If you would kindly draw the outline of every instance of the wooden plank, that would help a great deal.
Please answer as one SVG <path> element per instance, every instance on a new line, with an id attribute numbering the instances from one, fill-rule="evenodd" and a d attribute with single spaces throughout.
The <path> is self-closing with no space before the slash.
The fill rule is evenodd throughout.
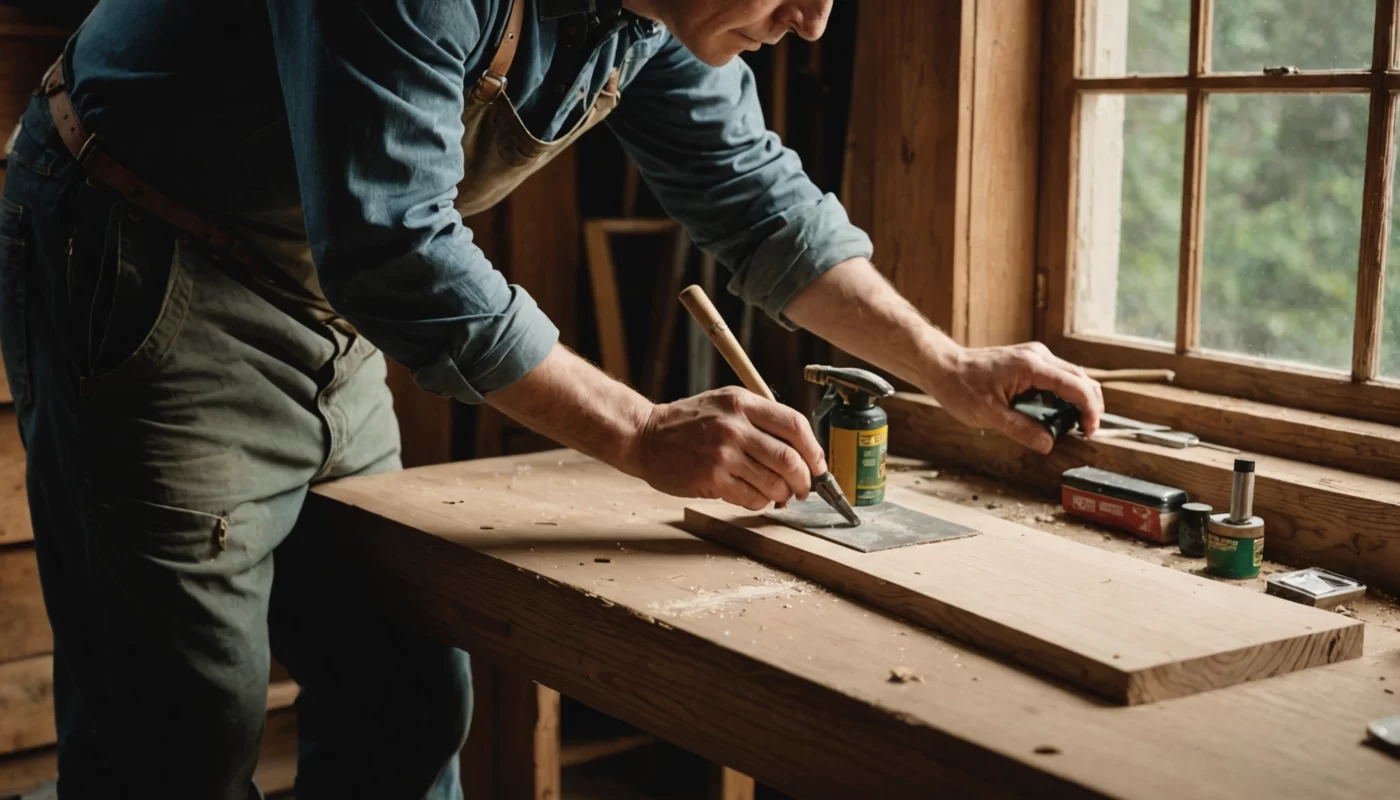
<path id="1" fill-rule="evenodd" d="M 755 793 L 755 779 L 721 765 L 711 764 L 708 767 L 708 800 L 753 800 Z"/>
<path id="2" fill-rule="evenodd" d="M 1359 381 L 1371 380 L 1377 376 L 1379 368 L 1392 188 L 1396 100 L 1393 93 L 1378 86 L 1372 93 L 1370 102 L 1357 287 L 1352 369 L 1352 379 Z M 1377 2 L 1372 71 L 1378 75 L 1384 73 L 1392 62 L 1395 46 L 1396 9 L 1394 2 Z"/>
<path id="3" fill-rule="evenodd" d="M 1302 462 L 1322 465 L 1376 477 L 1400 480 L 1400 430 L 1393 426 L 1201 393 L 1173 386 L 1110 382 L 1102 385 L 1106 407 L 1110 412 L 1143 421 L 1169 425 L 1174 429 L 1194 433 L 1206 441 Z"/>
<path id="4" fill-rule="evenodd" d="M 22 795 L 57 779 L 58 773 L 56 747 L 48 747 L 0 757 L 0 797 L 9 797 L 13 795 Z"/>
<path id="5" fill-rule="evenodd" d="M 616 755 L 651 746 L 658 742 L 656 737 L 646 734 L 625 735 L 593 739 L 563 739 L 560 744 L 559 759 L 561 768 L 565 769 Z"/>
<path id="6" fill-rule="evenodd" d="M 19 437 L 17 417 L 12 409 L 0 409 L 0 546 L 33 540 L 33 533 L 27 500 L 26 477 L 26 455 Z"/>
<path id="7" fill-rule="evenodd" d="M 967 230 L 968 246 L 965 343 L 971 346 L 1007 345 L 1029 340 L 1033 334 L 1039 144 L 1042 17 L 1042 0 L 977 0 L 974 24 L 970 134 L 971 140 Z"/>
<path id="8" fill-rule="evenodd" d="M 1400 778 L 1400 763 L 1358 743 L 1367 720 L 1400 710 L 1400 699 L 1381 690 L 1400 678 L 1400 662 L 1378 650 L 1354 660 L 1148 706 L 1112 707 L 1020 669 L 692 537 L 674 527 L 685 503 L 574 454 L 558 452 L 497 461 L 470 462 L 341 482 L 315 489 L 307 513 L 345 533 L 346 552 L 364 556 L 366 587 L 405 621 L 476 654 L 510 665 L 598 709 L 794 796 L 910 798 L 937 796 L 1150 798 L 1176 795 L 1221 800 L 1245 796 L 1384 797 Z M 912 666 L 925 682 L 890 683 L 890 668 Z"/>
<path id="9" fill-rule="evenodd" d="M 1257 465 L 1255 513 L 1266 521 L 1265 557 L 1297 566 L 1321 566 L 1352 577 L 1384 591 L 1400 591 L 1400 486 L 1389 480 L 1252 453 Z M 927 396 L 900 394 L 882 402 L 890 417 L 892 453 L 931 459 L 1058 495 L 1059 477 L 1068 468 L 1089 465 L 1180 488 L 1197 500 L 1221 508 L 1228 508 L 1234 455 L 1200 448 L 1177 450 L 1121 439 L 1089 440 L 1063 436 L 1049 456 L 1041 457 L 1001 435 L 963 426 Z"/>
<path id="10" fill-rule="evenodd" d="M 19 660 L 51 652 L 53 643 L 40 585 L 38 567 L 32 547 L 23 545 L 0 548 L 0 663 Z"/>
<path id="11" fill-rule="evenodd" d="M 16 752 L 53 744 L 56 740 L 53 711 L 52 657 L 46 655 L 0 664 L 0 754 Z"/>
<path id="12" fill-rule="evenodd" d="M 1214 93 L 1299 93 L 1366 92 L 1386 82 L 1367 71 L 1309 71 L 1293 75 L 1268 76 L 1258 73 L 1218 73 L 1194 76 L 1186 75 L 1133 75 L 1121 77 L 1080 77 L 1073 82 L 1077 91 L 1132 94 L 1143 93 L 1179 93 L 1196 90 Z"/>
<path id="13" fill-rule="evenodd" d="M 1329 612 L 1286 604 L 1198 577 L 1076 544 L 974 510 L 893 488 L 887 498 L 905 506 L 982 531 L 977 536 L 925 546 L 863 553 L 720 504 L 687 507 L 685 525 L 691 532 L 953 637 L 966 641 L 1111 701 L 1133 705 L 1175 698 L 1361 656 L 1364 626 Z"/>

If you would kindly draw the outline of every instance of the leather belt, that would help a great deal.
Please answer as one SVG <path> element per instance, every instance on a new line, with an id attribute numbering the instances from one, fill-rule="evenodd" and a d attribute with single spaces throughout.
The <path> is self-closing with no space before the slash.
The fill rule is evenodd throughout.
<path id="1" fill-rule="evenodd" d="M 216 264 L 232 263 L 245 269 L 248 276 L 297 302 L 334 315 L 326 303 L 268 261 L 236 234 L 176 203 L 116 161 L 102 149 L 99 137 L 86 131 L 72 105 L 63 74 L 63 59 L 61 55 L 44 75 L 40 90 L 47 96 L 53 120 L 66 147 L 91 180 L 99 181 L 132 205 L 143 210 L 187 235 L 182 241 L 196 240 L 207 246 Z"/>

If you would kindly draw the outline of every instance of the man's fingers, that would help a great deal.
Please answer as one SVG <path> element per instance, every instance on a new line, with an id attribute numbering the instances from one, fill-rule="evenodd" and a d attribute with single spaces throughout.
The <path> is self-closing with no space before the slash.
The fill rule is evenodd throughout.
<path id="1" fill-rule="evenodd" d="M 804 416 L 792 408 L 755 396 L 752 402 L 744 407 L 743 412 L 756 427 L 789 444 L 805 462 L 812 474 L 820 475 L 828 471 L 823 451 Z"/>
<path id="2" fill-rule="evenodd" d="M 754 469 L 761 469 L 780 478 L 789 492 L 800 500 L 806 499 L 811 487 L 811 474 L 807 464 L 799 453 L 785 442 L 755 427 L 752 431 L 752 437 L 742 445 L 754 463 Z M 775 498 L 775 502 L 784 502 L 786 498 L 779 500 Z"/>
<path id="3" fill-rule="evenodd" d="M 1051 453 L 1054 441 L 1047 430 L 1037 421 L 1026 415 L 1009 408 L 1000 411 L 1001 429 L 1004 434 L 1023 446 L 1043 454 Z"/>
<path id="4" fill-rule="evenodd" d="M 741 478 L 733 475 L 729 475 L 720 481 L 719 491 L 720 499 L 751 511 L 760 511 L 767 507 L 771 500 L 751 484 Z"/>
<path id="5" fill-rule="evenodd" d="M 1103 409 L 1103 400 L 1097 383 L 1069 369 L 1062 367 L 1047 360 L 1037 360 L 1032 362 L 1032 382 L 1036 388 L 1047 389 L 1079 408 L 1081 412 L 1080 426 L 1086 434 L 1091 434 L 1097 430 Z"/>

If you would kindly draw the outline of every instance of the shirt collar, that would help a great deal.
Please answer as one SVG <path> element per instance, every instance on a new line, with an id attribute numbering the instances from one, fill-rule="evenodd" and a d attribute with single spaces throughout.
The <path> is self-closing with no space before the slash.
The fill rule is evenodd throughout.
<path id="1" fill-rule="evenodd" d="M 550 20 L 575 15 L 589 14 L 604 17 L 614 16 L 622 11 L 622 0 L 538 0 L 538 15 L 541 20 Z M 514 0 L 519 3 L 526 0 Z"/>

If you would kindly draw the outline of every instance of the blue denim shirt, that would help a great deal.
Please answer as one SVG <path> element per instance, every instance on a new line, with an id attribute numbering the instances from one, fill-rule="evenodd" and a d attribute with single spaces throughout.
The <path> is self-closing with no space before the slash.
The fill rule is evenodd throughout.
<path id="1" fill-rule="evenodd" d="M 473 403 L 521 378 L 548 354 L 559 333 L 524 290 L 505 281 L 479 250 L 451 203 L 463 172 L 460 120 L 466 91 L 488 67 L 510 10 L 508 0 L 227 0 L 218 4 L 177 0 L 102 0 L 68 46 L 73 102 L 90 130 L 102 135 L 109 153 L 185 205 L 236 222 L 255 216 L 263 206 L 300 202 L 321 289 L 334 307 L 389 356 L 409 368 L 424 390 Z M 766 130 L 750 69 L 739 58 L 720 69 L 702 64 L 660 26 L 624 12 L 597 19 L 586 14 L 590 0 L 553 0 L 542 14 L 537 0 L 528 1 L 519 51 L 509 74 L 508 96 L 536 137 L 548 141 L 567 131 L 594 100 L 614 68 L 621 67 L 621 104 L 606 121 L 668 213 L 734 274 L 729 289 L 790 327 L 781 310 L 802 288 L 839 261 L 872 253 L 869 237 L 851 225 L 839 202 L 810 183 L 797 156 Z M 585 41 L 568 33 L 587 24 L 600 25 Z"/>

